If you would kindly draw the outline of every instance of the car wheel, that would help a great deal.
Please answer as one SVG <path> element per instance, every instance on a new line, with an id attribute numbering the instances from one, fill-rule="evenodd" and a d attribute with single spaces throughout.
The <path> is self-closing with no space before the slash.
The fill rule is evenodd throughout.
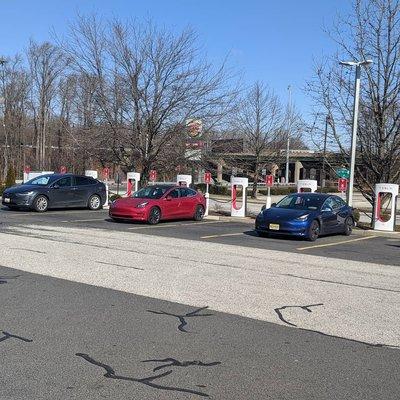
<path id="1" fill-rule="evenodd" d="M 97 195 L 92 195 L 89 199 L 88 204 L 88 208 L 95 211 L 100 209 L 102 205 L 101 202 L 101 198 Z"/>
<path id="2" fill-rule="evenodd" d="M 345 220 L 344 235 L 349 236 L 351 235 L 353 229 L 354 223 L 352 218 L 350 217 L 349 217 Z"/>
<path id="3" fill-rule="evenodd" d="M 204 213 L 205 211 L 203 206 L 202 205 L 198 205 L 196 208 L 194 216 L 194 220 L 197 221 L 201 221 L 204 217 Z"/>
<path id="4" fill-rule="evenodd" d="M 158 207 L 154 207 L 149 211 L 148 223 L 152 225 L 158 224 L 161 218 L 161 212 L 159 208 Z"/>
<path id="5" fill-rule="evenodd" d="M 317 220 L 313 220 L 309 228 L 308 239 L 309 240 L 313 242 L 314 241 L 317 239 L 320 233 L 320 226 L 318 221 Z"/>
<path id="6" fill-rule="evenodd" d="M 48 205 L 49 205 L 47 196 L 42 195 L 40 195 L 36 197 L 33 203 L 33 207 L 36 212 L 46 212 L 48 209 Z"/>

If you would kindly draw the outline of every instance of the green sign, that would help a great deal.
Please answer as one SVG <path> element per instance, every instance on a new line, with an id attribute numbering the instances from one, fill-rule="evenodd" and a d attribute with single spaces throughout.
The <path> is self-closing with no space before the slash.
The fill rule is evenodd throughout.
<path id="1" fill-rule="evenodd" d="M 342 168 L 340 168 L 336 170 L 336 174 L 341 178 L 346 178 L 347 180 L 350 176 L 350 173 L 348 169 Z"/>

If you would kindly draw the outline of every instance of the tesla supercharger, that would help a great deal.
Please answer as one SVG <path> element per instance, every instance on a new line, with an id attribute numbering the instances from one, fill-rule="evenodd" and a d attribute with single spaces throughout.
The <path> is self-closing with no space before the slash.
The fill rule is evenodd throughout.
<path id="1" fill-rule="evenodd" d="M 54 174 L 54 171 L 32 171 L 28 172 L 24 172 L 23 177 L 23 181 L 24 183 L 32 179 L 42 175 L 53 174 Z"/>
<path id="2" fill-rule="evenodd" d="M 192 176 L 190 175 L 177 175 L 177 185 L 182 186 L 184 186 L 189 187 L 192 183 Z"/>
<path id="3" fill-rule="evenodd" d="M 126 193 L 128 197 L 129 197 L 138 190 L 138 187 L 140 179 L 140 173 L 134 172 L 128 172 L 127 175 L 127 188 Z"/>
<path id="4" fill-rule="evenodd" d="M 92 178 L 97 180 L 98 178 L 98 174 L 97 170 L 85 170 L 85 176 L 92 177 Z M 108 207 L 108 186 L 105 182 L 106 190 L 106 198 L 104 204 L 102 205 L 104 209 Z"/>
<path id="5" fill-rule="evenodd" d="M 396 223 L 396 207 L 397 197 L 399 194 L 399 184 L 379 183 L 375 185 L 375 200 L 374 215 L 373 226 L 374 230 L 389 231 L 394 231 Z M 391 201 L 389 201 L 390 209 L 390 219 L 385 218 L 382 214 L 382 205 L 383 197 L 391 194 Z"/>
<path id="6" fill-rule="evenodd" d="M 318 185 L 317 180 L 311 180 L 305 179 L 307 180 L 298 180 L 297 187 L 297 192 L 304 192 L 306 188 L 307 189 L 310 189 L 311 192 L 316 192 L 318 187 Z"/>
<path id="7" fill-rule="evenodd" d="M 231 176 L 231 216 L 238 217 L 246 217 L 246 196 L 248 184 L 248 178 L 239 177 Z M 238 205 L 238 187 L 242 187 L 241 202 L 241 206 Z"/>

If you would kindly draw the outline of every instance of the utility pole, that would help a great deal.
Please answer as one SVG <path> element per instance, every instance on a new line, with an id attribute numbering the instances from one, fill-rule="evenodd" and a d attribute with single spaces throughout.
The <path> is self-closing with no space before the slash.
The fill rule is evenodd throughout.
<path id="1" fill-rule="evenodd" d="M 353 113 L 352 132 L 351 145 L 350 168 L 349 185 L 347 195 L 347 202 L 349 206 L 352 206 L 353 200 L 354 176 L 355 171 L 356 153 L 356 146 L 357 136 L 358 122 L 359 102 L 360 92 L 360 88 L 361 66 L 367 66 L 371 64 L 373 60 L 365 60 L 360 62 L 354 61 L 340 62 L 341 65 L 352 67 L 355 66 L 356 68 L 355 81 L 355 89 L 354 98 Z"/>
<path id="2" fill-rule="evenodd" d="M 287 118 L 287 137 L 286 156 L 286 160 L 285 179 L 285 183 L 288 184 L 289 182 L 289 163 L 290 143 L 290 123 L 291 103 L 291 87 L 289 84 L 288 89 L 288 97 Z"/>

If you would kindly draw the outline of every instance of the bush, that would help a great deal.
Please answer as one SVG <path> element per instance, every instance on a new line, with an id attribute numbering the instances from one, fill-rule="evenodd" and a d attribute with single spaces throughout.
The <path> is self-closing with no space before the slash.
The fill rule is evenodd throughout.
<path id="1" fill-rule="evenodd" d="M 357 223 L 359 222 L 360 218 L 360 211 L 358 209 L 354 209 L 353 212 L 354 221 Z"/>
<path id="2" fill-rule="evenodd" d="M 112 202 L 122 197 L 121 195 L 117 194 L 110 194 L 109 197 L 109 201 Z"/>
<path id="3" fill-rule="evenodd" d="M 5 189 L 5 186 L 4 185 L 0 185 L 0 195 L 1 197 Z"/>
<path id="4" fill-rule="evenodd" d="M 230 195 L 230 189 L 228 186 L 224 185 L 217 184 L 215 185 L 209 185 L 209 192 L 210 194 L 223 195 Z M 195 185 L 195 189 L 204 193 L 206 192 L 206 184 L 202 183 Z"/>
<path id="5" fill-rule="evenodd" d="M 11 166 L 10 166 L 7 171 L 7 174 L 5 183 L 5 187 L 7 188 L 15 185 L 16 176 L 14 168 Z"/>

